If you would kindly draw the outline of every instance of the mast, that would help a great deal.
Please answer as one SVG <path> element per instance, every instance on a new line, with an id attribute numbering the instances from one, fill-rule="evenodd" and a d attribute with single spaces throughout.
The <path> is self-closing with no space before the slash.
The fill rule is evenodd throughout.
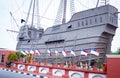
<path id="1" fill-rule="evenodd" d="M 105 5 L 109 4 L 109 0 L 98 0 L 96 6 L 96 8 L 101 5 Z M 100 3 L 100 4 L 99 5 L 99 3 Z"/>
<path id="2" fill-rule="evenodd" d="M 32 1 L 34 0 L 31 0 L 28 11 L 27 17 L 26 18 L 24 26 L 25 25 L 26 25 L 28 21 L 31 9 L 32 5 Z"/>
<path id="3" fill-rule="evenodd" d="M 66 22 L 66 13 L 67 9 L 66 11 L 67 7 L 67 3 L 68 5 L 67 1 L 69 0 L 60 0 L 60 4 L 58 10 L 54 23 L 54 25 L 61 24 L 67 23 Z M 69 5 L 70 3 L 70 9 L 71 17 L 75 12 L 74 0 L 70 0 Z"/>
<path id="4" fill-rule="evenodd" d="M 62 24 L 66 22 L 66 8 L 67 0 L 64 0 L 64 8 L 63 15 Z"/>
<path id="5" fill-rule="evenodd" d="M 30 13 L 32 14 L 31 23 L 30 27 L 35 27 L 36 26 L 36 28 L 40 28 L 40 21 L 39 8 L 39 1 L 37 0 L 31 0 L 28 11 L 27 18 L 26 16 L 25 24 L 23 25 L 27 25 L 29 19 Z M 32 8 L 32 13 L 31 11 Z M 35 23 L 36 25 L 34 25 Z"/>
<path id="6" fill-rule="evenodd" d="M 32 17 L 31 27 L 33 27 L 34 20 L 34 16 L 35 8 L 35 0 L 34 0 L 33 4 L 33 8 Z"/>

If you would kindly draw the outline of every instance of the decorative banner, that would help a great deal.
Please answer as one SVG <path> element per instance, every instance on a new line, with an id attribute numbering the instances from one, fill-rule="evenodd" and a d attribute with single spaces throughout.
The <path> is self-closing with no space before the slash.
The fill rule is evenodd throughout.
<path id="1" fill-rule="evenodd" d="M 84 72 L 71 71 L 69 71 L 69 78 L 84 78 Z"/>
<path id="2" fill-rule="evenodd" d="M 28 71 L 32 71 L 32 72 L 36 70 L 36 66 L 28 66 Z"/>
<path id="3" fill-rule="evenodd" d="M 62 53 L 65 58 L 68 54 L 67 50 L 66 52 L 65 49 L 63 47 Z"/>
<path id="4" fill-rule="evenodd" d="M 81 55 L 83 55 L 87 56 L 88 52 L 88 50 L 86 50 L 82 49 L 81 51 Z"/>
<path id="5" fill-rule="evenodd" d="M 99 56 L 99 51 L 97 49 L 93 48 L 92 48 L 90 52 L 91 54 L 95 54 L 93 55 Z"/>
<path id="6" fill-rule="evenodd" d="M 18 64 L 18 69 L 21 70 L 25 69 L 25 65 L 21 64 Z"/>
<path id="7" fill-rule="evenodd" d="M 26 50 L 21 50 L 21 53 L 25 55 L 27 55 L 25 51 Z"/>
<path id="8" fill-rule="evenodd" d="M 42 73 L 47 74 L 49 72 L 49 68 L 41 67 L 39 69 L 39 73 Z"/>
<path id="9" fill-rule="evenodd" d="M 59 54 L 58 50 L 55 50 L 55 51 L 56 56 L 60 55 Z"/>
<path id="10" fill-rule="evenodd" d="M 41 53 L 40 49 L 36 49 L 35 52 L 36 54 L 40 55 L 40 51 Z"/>
<path id="11" fill-rule="evenodd" d="M 50 47 L 47 51 L 49 54 L 49 56 L 52 56 L 52 51 L 51 53 Z"/>
<path id="12" fill-rule="evenodd" d="M 65 74 L 65 70 L 57 69 L 53 69 L 52 74 L 52 75 L 57 76 L 63 76 Z"/>
<path id="13" fill-rule="evenodd" d="M 89 77 L 87 78 L 106 78 L 106 75 L 101 74 L 89 73 Z"/>
<path id="14" fill-rule="evenodd" d="M 71 55 L 72 53 L 75 57 L 76 55 L 76 53 L 73 47 L 71 50 Z"/>

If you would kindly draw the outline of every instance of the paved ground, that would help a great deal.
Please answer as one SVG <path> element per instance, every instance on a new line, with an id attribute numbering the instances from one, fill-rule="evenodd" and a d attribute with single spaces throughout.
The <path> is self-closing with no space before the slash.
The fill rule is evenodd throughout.
<path id="1" fill-rule="evenodd" d="M 22 72 L 18 72 L 5 69 L 1 69 L 0 67 L 0 78 L 39 78 L 41 77 L 36 77 L 36 75 L 24 73 Z"/>

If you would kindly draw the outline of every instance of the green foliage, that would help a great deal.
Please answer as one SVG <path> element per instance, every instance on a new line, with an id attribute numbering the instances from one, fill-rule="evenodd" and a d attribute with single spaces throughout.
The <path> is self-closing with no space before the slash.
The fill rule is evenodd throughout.
<path id="1" fill-rule="evenodd" d="M 7 58 L 9 62 L 10 61 L 17 61 L 18 60 L 18 56 L 14 53 L 10 53 Z"/>
<path id="2" fill-rule="evenodd" d="M 96 61 L 95 66 L 99 68 L 103 68 L 103 64 L 101 63 L 100 59 L 96 59 Z"/>
<path id="3" fill-rule="evenodd" d="M 30 60 L 30 56 L 28 55 L 24 55 L 24 54 L 20 52 L 16 52 L 16 56 L 17 55 L 19 60 L 23 60 L 24 60 L 24 59 L 29 61 Z M 21 58 L 22 58 L 23 59 L 21 59 Z"/>
<path id="4" fill-rule="evenodd" d="M 120 47 L 117 51 L 117 54 L 120 54 Z"/>
<path id="5" fill-rule="evenodd" d="M 20 52 L 16 52 L 16 55 L 20 58 L 21 57 L 25 57 L 25 55 Z"/>
<path id="6" fill-rule="evenodd" d="M 31 57 L 28 55 L 26 55 L 25 58 L 27 60 L 29 60 Z"/>

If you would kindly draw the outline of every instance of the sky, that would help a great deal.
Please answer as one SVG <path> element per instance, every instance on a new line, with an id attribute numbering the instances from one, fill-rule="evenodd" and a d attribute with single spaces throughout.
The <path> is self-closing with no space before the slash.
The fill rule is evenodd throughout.
<path id="1" fill-rule="evenodd" d="M 18 33 L 7 31 L 8 30 L 20 31 L 19 30 L 20 26 L 22 26 L 21 22 L 20 24 L 20 19 L 25 19 L 27 14 L 30 1 L 31 0 L 0 0 L 0 37 L 1 35 L 0 40 L 0 48 L 6 48 L 11 50 L 15 50 L 16 49 L 17 39 L 17 35 Z M 57 10 L 60 0 L 39 0 L 39 7 L 41 19 L 39 20 L 41 20 L 40 24 L 41 22 L 41 27 L 42 27 L 46 29 L 48 27 L 52 26 L 55 18 L 55 16 L 57 12 Z M 86 10 L 91 8 L 95 8 L 97 1 L 98 0 L 75 0 L 75 11 L 78 12 L 76 11 L 81 11 Z M 116 33 L 113 39 L 111 49 L 113 52 L 117 50 L 119 47 L 120 49 L 120 15 L 119 13 L 118 27 L 116 31 Z M 120 13 L 120 0 L 109 0 L 108 4 L 115 6 L 118 10 Z M 67 20 L 71 19 L 70 18 L 68 15 L 67 18 L 68 16 Z M 12 17 L 11 18 L 10 12 L 12 13 Z M 102 5 L 102 3 L 99 3 L 99 5 Z M 49 7 L 47 6 L 50 5 Z M 14 20 L 15 18 L 15 22 Z"/>

